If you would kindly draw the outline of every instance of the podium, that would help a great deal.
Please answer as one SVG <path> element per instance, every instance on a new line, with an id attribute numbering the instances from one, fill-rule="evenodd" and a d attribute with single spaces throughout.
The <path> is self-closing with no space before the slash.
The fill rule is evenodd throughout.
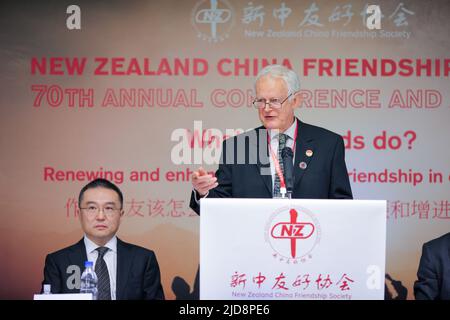
<path id="1" fill-rule="evenodd" d="M 241 299 L 249 300 L 253 299 L 340 300 L 375 300 L 384 299 L 386 230 L 386 200 L 316 200 L 294 199 L 201 199 L 200 232 L 200 299 L 222 299 L 226 300 Z"/>

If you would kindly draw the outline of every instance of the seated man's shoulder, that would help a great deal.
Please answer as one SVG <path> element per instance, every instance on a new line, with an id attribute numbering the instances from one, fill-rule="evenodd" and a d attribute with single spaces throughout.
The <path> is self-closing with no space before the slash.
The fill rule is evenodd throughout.
<path id="1" fill-rule="evenodd" d="M 80 245 L 81 245 L 81 241 L 79 242 L 78 242 L 69 246 L 62 248 L 48 254 L 48 256 L 50 256 L 53 258 L 58 258 L 66 256 L 69 253 L 78 249 L 79 249 Z"/>
<path id="2" fill-rule="evenodd" d="M 450 232 L 448 233 L 443 235 L 437 238 L 427 242 L 423 245 L 431 249 L 440 250 L 444 250 L 450 248 Z"/>
<path id="3" fill-rule="evenodd" d="M 140 256 L 155 256 L 155 252 L 147 248 L 134 244 L 122 241 L 121 241 L 124 246 L 129 250 L 135 254 L 139 255 Z"/>

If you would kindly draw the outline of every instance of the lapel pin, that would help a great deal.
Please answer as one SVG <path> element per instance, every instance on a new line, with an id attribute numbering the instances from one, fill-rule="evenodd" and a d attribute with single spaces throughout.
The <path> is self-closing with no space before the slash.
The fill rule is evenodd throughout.
<path id="1" fill-rule="evenodd" d="M 311 157 L 313 155 L 313 151 L 310 149 L 309 148 L 306 152 L 306 156 L 309 157 Z"/>
<path id="2" fill-rule="evenodd" d="M 305 162 L 301 162 L 300 161 L 299 166 L 301 169 L 306 169 L 307 165 Z"/>

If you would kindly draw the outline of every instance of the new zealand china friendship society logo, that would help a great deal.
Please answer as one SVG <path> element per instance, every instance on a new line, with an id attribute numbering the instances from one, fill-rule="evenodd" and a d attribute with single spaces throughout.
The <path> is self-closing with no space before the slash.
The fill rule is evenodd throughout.
<path id="1" fill-rule="evenodd" d="M 313 214 L 304 208 L 298 207 L 283 207 L 272 214 L 269 219 L 265 229 L 265 240 L 269 243 L 273 250 L 273 257 L 282 262 L 295 264 L 299 262 L 304 262 L 312 258 L 312 252 L 320 240 L 320 236 L 321 232 L 319 223 Z"/>
<path id="2" fill-rule="evenodd" d="M 191 19 L 192 24 L 197 33 L 198 37 L 211 43 L 222 41 L 229 37 L 229 33 L 234 23 L 233 10 L 228 1 L 224 0 L 204 0 L 198 2 L 192 10 Z"/>

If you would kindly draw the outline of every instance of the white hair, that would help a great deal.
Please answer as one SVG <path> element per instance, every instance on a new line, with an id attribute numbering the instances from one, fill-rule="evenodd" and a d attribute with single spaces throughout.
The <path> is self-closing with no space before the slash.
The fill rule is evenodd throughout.
<path id="1" fill-rule="evenodd" d="M 256 84 L 258 80 L 262 77 L 267 75 L 274 78 L 280 78 L 284 80 L 287 86 L 288 90 L 288 95 L 296 93 L 300 90 L 300 81 L 298 76 L 295 72 L 284 66 L 276 64 L 272 65 L 269 65 L 265 67 L 260 71 L 256 77 L 255 84 L 255 94 L 256 92 Z M 292 99 L 293 97 L 289 98 Z"/>

